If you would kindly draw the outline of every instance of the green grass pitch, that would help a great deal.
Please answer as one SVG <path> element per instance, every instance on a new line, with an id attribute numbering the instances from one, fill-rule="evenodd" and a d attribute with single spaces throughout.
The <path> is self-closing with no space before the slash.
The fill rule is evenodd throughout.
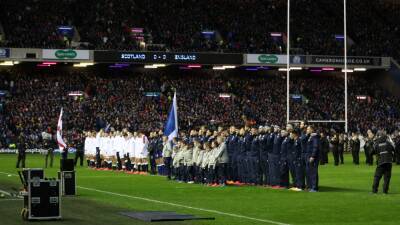
<path id="1" fill-rule="evenodd" d="M 155 176 L 131 175 L 110 171 L 97 171 L 82 167 L 77 168 L 78 197 L 64 197 L 62 201 L 63 221 L 24 222 L 19 215 L 22 205 L 22 201 L 9 198 L 0 198 L 0 225 L 34 224 L 85 225 L 93 224 L 106 225 L 150 224 L 118 215 L 119 211 L 173 211 L 201 216 L 215 217 L 215 221 L 161 222 L 162 225 L 176 224 L 221 225 L 258 224 L 321 225 L 400 225 L 400 167 L 394 165 L 389 195 L 380 194 L 376 195 L 370 194 L 375 166 L 360 165 L 356 166 L 352 164 L 350 155 L 345 155 L 345 164 L 335 168 L 332 164 L 320 167 L 320 193 L 294 192 L 286 190 L 273 190 L 260 187 L 207 187 L 195 184 L 187 184 L 168 181 L 163 177 Z M 21 187 L 18 176 L 8 176 L 7 173 L 17 175 L 15 167 L 16 155 L 1 154 L 0 159 L 0 190 L 12 192 L 12 188 Z M 34 168 L 44 167 L 44 156 L 27 154 L 27 167 Z M 45 170 L 46 177 L 56 177 L 59 159 L 57 157 L 54 168 Z"/>

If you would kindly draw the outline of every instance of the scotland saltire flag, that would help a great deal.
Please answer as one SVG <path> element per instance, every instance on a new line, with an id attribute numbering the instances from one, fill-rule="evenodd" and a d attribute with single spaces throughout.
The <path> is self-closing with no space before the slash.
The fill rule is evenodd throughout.
<path id="1" fill-rule="evenodd" d="M 178 136 L 178 123 L 177 110 L 177 106 L 176 93 L 175 93 L 173 98 L 173 102 L 169 112 L 168 119 L 165 126 L 164 135 L 168 136 L 168 140 L 172 140 L 173 138 Z"/>

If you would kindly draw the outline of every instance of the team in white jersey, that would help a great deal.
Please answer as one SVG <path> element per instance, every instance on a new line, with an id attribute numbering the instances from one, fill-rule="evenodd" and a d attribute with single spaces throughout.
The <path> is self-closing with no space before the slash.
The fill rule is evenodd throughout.
<path id="1" fill-rule="evenodd" d="M 90 162 L 97 162 L 96 157 L 97 150 L 99 150 L 99 156 L 102 161 L 108 164 L 113 164 L 117 163 L 117 151 L 120 156 L 127 159 L 128 155 L 130 160 L 137 167 L 147 166 L 148 160 L 148 139 L 143 133 L 139 132 L 134 132 L 134 134 L 126 131 L 106 132 L 102 130 L 97 133 L 93 132 L 87 132 L 84 144 L 85 154 L 87 158 Z M 146 168 L 138 168 L 143 170 Z"/>
<path id="2" fill-rule="evenodd" d="M 112 169 L 114 167 L 119 170 L 125 169 L 129 173 L 148 173 L 148 159 L 159 154 L 164 158 L 164 162 L 167 162 L 168 172 L 172 168 L 172 174 L 177 181 L 192 183 L 194 182 L 201 183 L 205 183 L 209 185 L 221 185 L 225 184 L 226 178 L 226 166 L 228 162 L 227 149 L 224 136 L 218 136 L 215 138 L 210 138 L 202 144 L 200 140 L 196 138 L 188 139 L 179 139 L 175 138 L 171 141 L 165 136 L 161 147 L 163 152 L 158 153 L 154 143 L 155 137 L 158 137 L 154 133 L 150 134 L 151 142 L 148 139 L 142 132 L 136 132 L 132 133 L 125 130 L 124 131 L 108 132 L 101 131 L 97 133 L 88 131 L 84 147 L 87 158 L 92 162 L 92 167 Z M 171 177 L 171 173 L 167 172 L 166 176 Z M 149 155 L 149 149 L 151 151 L 152 156 Z M 151 163 L 157 163 L 154 159 Z"/>

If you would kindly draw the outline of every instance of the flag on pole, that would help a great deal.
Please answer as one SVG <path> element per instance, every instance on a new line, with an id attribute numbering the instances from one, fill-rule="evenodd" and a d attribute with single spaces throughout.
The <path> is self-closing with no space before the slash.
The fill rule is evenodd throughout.
<path id="1" fill-rule="evenodd" d="M 109 132 L 111 125 L 112 124 L 108 123 L 104 130 L 105 132 Z"/>
<path id="2" fill-rule="evenodd" d="M 59 147 L 60 151 L 61 151 L 66 148 L 66 145 L 63 139 L 62 138 L 62 122 L 63 108 L 61 108 L 61 109 L 58 121 L 57 128 L 57 134 L 56 132 L 57 139 L 57 143 Z"/>
<path id="3" fill-rule="evenodd" d="M 168 140 L 172 140 L 174 137 L 178 137 L 178 123 L 177 110 L 177 106 L 176 93 L 175 93 L 173 98 L 173 102 L 171 107 L 169 111 L 168 118 L 165 126 L 164 135 L 168 136 Z"/>

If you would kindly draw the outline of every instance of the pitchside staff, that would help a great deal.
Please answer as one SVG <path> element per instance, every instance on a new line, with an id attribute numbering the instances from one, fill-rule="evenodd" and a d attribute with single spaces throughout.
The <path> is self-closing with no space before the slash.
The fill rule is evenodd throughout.
<path id="1" fill-rule="evenodd" d="M 79 165 L 82 166 L 83 166 L 84 154 L 85 154 L 84 149 L 83 139 L 81 138 L 76 138 L 78 139 L 74 140 L 74 146 L 76 150 L 74 162 L 75 167 L 77 164 L 79 158 Z"/>
<path id="2" fill-rule="evenodd" d="M 51 130 L 50 128 L 47 128 L 47 130 L 43 132 L 42 133 L 42 139 L 44 144 L 43 147 L 47 151 L 45 159 L 45 168 L 49 167 L 48 166 L 48 164 L 51 168 L 53 167 L 54 155 L 54 150 L 57 146 L 56 145 L 56 137 L 52 135 Z M 50 163 L 49 161 L 50 159 Z"/>
<path id="3" fill-rule="evenodd" d="M 367 136 L 364 147 L 364 151 L 366 160 L 366 164 L 371 165 L 373 165 L 373 157 L 371 153 L 373 152 L 374 142 L 374 135 L 372 131 L 370 130 L 367 131 Z"/>
<path id="4" fill-rule="evenodd" d="M 400 165 L 400 133 L 396 131 L 394 139 L 395 147 L 395 156 L 393 160 L 393 162 L 394 162 L 398 165 Z"/>
<path id="5" fill-rule="evenodd" d="M 353 159 L 353 163 L 356 165 L 359 165 L 359 159 L 360 145 L 360 141 L 358 136 L 354 131 L 352 134 L 351 140 L 350 138 L 349 144 L 351 151 Z"/>
<path id="6" fill-rule="evenodd" d="M 26 152 L 27 147 L 27 143 L 24 140 L 24 138 L 21 134 L 18 139 L 17 145 L 18 155 L 16 166 L 16 168 L 20 168 L 20 163 L 22 168 L 25 168 Z"/>
<path id="7" fill-rule="evenodd" d="M 394 154 L 394 149 L 387 136 L 384 131 L 379 131 L 377 134 L 377 138 L 374 144 L 373 151 L 372 149 L 371 155 L 377 155 L 377 166 L 374 177 L 372 189 L 372 193 L 377 193 L 380 180 L 381 180 L 382 176 L 384 177 L 383 189 L 383 193 L 388 194 L 390 179 L 391 179 L 392 165 L 393 158 Z"/>

